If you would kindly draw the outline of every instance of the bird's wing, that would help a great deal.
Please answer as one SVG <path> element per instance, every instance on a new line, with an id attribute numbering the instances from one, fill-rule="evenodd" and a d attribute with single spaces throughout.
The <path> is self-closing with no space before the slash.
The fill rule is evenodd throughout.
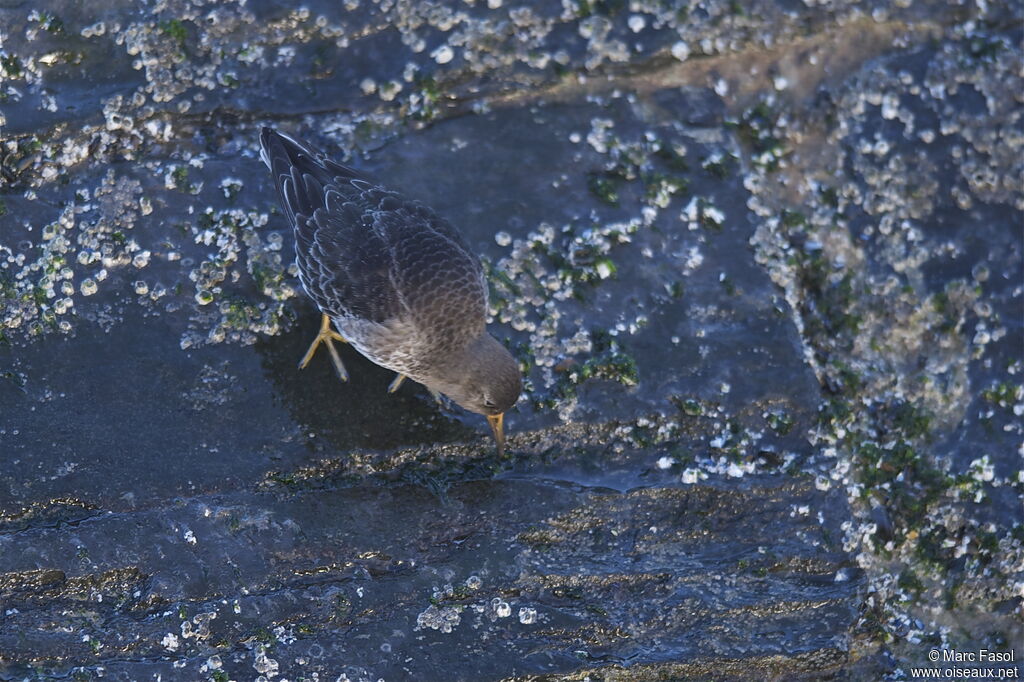
<path id="1" fill-rule="evenodd" d="M 310 218 L 316 209 L 326 206 L 327 200 L 326 188 L 330 186 L 345 200 L 351 200 L 372 184 L 356 170 L 331 160 L 323 153 L 300 141 L 265 127 L 261 132 L 261 158 L 271 171 L 278 191 L 280 200 L 293 224 L 298 226 L 295 216 L 300 214 Z"/>
<path id="2" fill-rule="evenodd" d="M 355 317 L 371 322 L 384 323 L 402 316 L 403 307 L 390 275 L 391 261 L 387 246 L 372 228 L 372 218 L 353 202 L 329 202 L 327 206 L 316 210 L 311 218 L 305 220 L 302 229 L 296 229 L 297 242 L 296 253 L 303 284 L 322 310 L 333 317 Z"/>
<path id="3" fill-rule="evenodd" d="M 482 330 L 486 304 L 486 289 L 480 264 L 452 225 L 421 203 L 408 200 L 369 181 L 356 170 L 337 163 L 303 143 L 265 128 L 261 134 L 262 156 L 275 178 L 281 200 L 295 228 L 297 259 L 304 287 L 322 310 L 334 316 L 347 315 L 382 324 L 403 318 L 440 340 Z"/>
<path id="4" fill-rule="evenodd" d="M 443 343 L 449 340 L 473 338 L 483 330 L 486 307 L 486 289 L 479 260 L 468 248 L 460 236 L 449 223 L 428 208 L 417 202 L 403 200 L 394 195 L 384 199 L 375 215 L 375 227 L 389 245 L 392 261 L 392 279 L 400 298 L 419 328 L 425 330 L 434 343 Z"/>
<path id="5" fill-rule="evenodd" d="M 355 317 L 372 322 L 385 322 L 401 315 L 402 307 L 389 275 L 391 266 L 388 246 L 373 227 L 374 217 L 361 197 L 373 186 L 355 170 L 327 159 L 325 155 L 300 142 L 265 127 L 261 134 L 261 156 L 272 172 L 281 202 L 294 228 L 296 239 L 296 258 L 303 286 L 322 311 L 334 317 Z"/>

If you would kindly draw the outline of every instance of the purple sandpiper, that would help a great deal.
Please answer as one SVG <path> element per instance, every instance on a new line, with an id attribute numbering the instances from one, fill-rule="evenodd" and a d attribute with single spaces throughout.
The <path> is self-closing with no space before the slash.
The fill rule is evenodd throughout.
<path id="1" fill-rule="evenodd" d="M 348 342 L 371 361 L 398 373 L 388 389 L 394 392 L 406 376 L 425 385 L 433 394 L 444 394 L 465 409 L 485 415 L 493 431 L 500 457 L 504 447 L 503 415 L 517 400 L 521 391 L 521 372 L 509 351 L 486 331 L 487 287 L 482 266 L 455 228 L 431 209 L 371 181 L 352 168 L 339 164 L 305 143 L 264 126 L 260 136 L 262 161 L 270 168 L 283 207 L 293 227 L 296 241 L 296 260 L 302 285 L 322 313 L 321 329 L 299 365 L 304 368 L 321 342 L 326 345 L 341 380 L 348 376 L 333 341 Z"/>

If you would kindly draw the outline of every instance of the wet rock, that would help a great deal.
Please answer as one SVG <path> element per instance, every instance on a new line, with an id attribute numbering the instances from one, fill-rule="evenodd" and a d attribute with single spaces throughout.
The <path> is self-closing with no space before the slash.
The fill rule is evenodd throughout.
<path id="1" fill-rule="evenodd" d="M 0 9 L 0 423 L 0 677 L 222 679 L 707 679 L 877 677 L 923 663 L 921 642 L 1006 650 L 1019 626 L 1020 498 L 1020 255 L 1019 10 L 1011 8 L 709 2 L 693 8 L 638 2 L 317 3 L 294 10 L 263 2 L 186 3 L 173 0 L 143 11 L 130 4 Z M 415 384 L 388 396 L 389 373 L 342 349 L 353 380 L 340 385 L 322 357 L 295 369 L 318 320 L 291 267 L 291 238 L 255 149 L 262 124 L 297 133 L 436 209 L 459 226 L 487 264 L 493 327 L 522 363 L 527 392 L 508 422 L 510 459 L 498 462 L 481 420 L 438 405 Z"/>

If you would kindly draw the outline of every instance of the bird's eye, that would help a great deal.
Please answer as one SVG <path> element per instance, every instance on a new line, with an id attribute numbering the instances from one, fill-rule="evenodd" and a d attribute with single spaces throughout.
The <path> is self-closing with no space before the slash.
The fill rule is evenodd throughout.
<path id="1" fill-rule="evenodd" d="M 487 398 L 485 398 L 484 402 L 484 406 L 488 408 L 492 408 L 496 407 L 496 405 L 491 399 Z"/>

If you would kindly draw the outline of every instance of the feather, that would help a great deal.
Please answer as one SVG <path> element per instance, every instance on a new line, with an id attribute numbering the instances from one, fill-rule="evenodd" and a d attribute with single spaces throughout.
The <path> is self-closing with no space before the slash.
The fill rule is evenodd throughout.
<path id="1" fill-rule="evenodd" d="M 270 169 L 281 200 L 296 234 L 296 259 L 303 287 L 322 311 L 332 317 L 340 332 L 366 355 L 378 363 L 412 375 L 413 366 L 449 349 L 463 346 L 483 332 L 486 312 L 486 291 L 481 264 L 452 225 L 425 206 L 389 190 L 295 139 L 264 127 L 260 135 L 262 159 Z"/>

